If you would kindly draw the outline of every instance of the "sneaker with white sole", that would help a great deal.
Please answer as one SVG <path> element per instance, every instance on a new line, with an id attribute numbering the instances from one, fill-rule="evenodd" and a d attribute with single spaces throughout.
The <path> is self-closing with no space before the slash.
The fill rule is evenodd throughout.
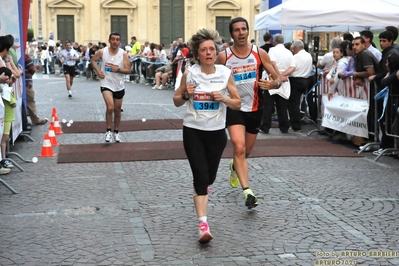
<path id="1" fill-rule="evenodd" d="M 163 88 L 163 86 L 161 84 L 159 87 L 158 85 L 158 90 L 162 90 Z"/>
<path id="2" fill-rule="evenodd" d="M 111 131 L 107 131 L 105 135 L 105 142 L 112 142 L 112 135 Z"/>
<path id="3" fill-rule="evenodd" d="M 390 155 L 392 152 L 390 151 L 386 151 L 388 152 L 383 153 L 385 149 L 381 148 L 373 152 L 373 155 L 378 156 L 382 154 L 384 156 Z"/>
<path id="4" fill-rule="evenodd" d="M 199 231 L 199 237 L 198 242 L 203 243 L 207 243 L 213 239 L 213 237 L 210 232 L 208 223 L 206 222 L 201 222 L 198 227 Z"/>
<path id="5" fill-rule="evenodd" d="M 11 169 L 3 167 L 0 167 L 0 175 L 4 175 L 10 173 Z"/>
<path id="6" fill-rule="evenodd" d="M 122 142 L 121 141 L 121 139 L 119 133 L 114 133 L 114 139 L 116 143 Z"/>
<path id="7" fill-rule="evenodd" d="M 70 89 L 68 92 L 68 97 L 72 97 L 72 93 Z"/>
<path id="8" fill-rule="evenodd" d="M 10 161 L 6 160 L 1 160 L 1 161 L 0 163 L 2 167 L 9 168 L 14 168 L 14 166 Z"/>
<path id="9" fill-rule="evenodd" d="M 155 90 L 159 88 L 156 84 L 155 86 L 152 87 L 153 90 Z"/>
<path id="10" fill-rule="evenodd" d="M 248 188 L 243 191 L 244 196 L 245 204 L 248 208 L 249 209 L 255 208 L 258 205 L 256 196 L 254 194 L 252 190 Z"/>
<path id="11" fill-rule="evenodd" d="M 231 160 L 229 166 L 231 172 L 230 175 L 229 179 L 229 183 L 232 188 L 237 188 L 239 186 L 240 182 L 240 181 L 236 172 L 234 169 L 234 164 L 233 160 Z"/>

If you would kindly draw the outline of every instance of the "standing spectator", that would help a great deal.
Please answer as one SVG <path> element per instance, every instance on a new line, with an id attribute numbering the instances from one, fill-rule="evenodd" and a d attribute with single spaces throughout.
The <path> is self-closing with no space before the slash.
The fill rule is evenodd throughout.
<path id="1" fill-rule="evenodd" d="M 290 84 L 288 77 L 282 77 L 283 82 L 284 81 L 279 89 L 264 91 L 263 92 L 264 103 L 263 110 L 262 122 L 260 126 L 260 133 L 269 133 L 269 129 L 271 128 L 272 116 L 274 110 L 275 104 L 277 112 L 279 124 L 279 128 L 282 133 L 287 133 L 289 128 L 288 113 L 288 101 L 290 94 L 291 89 Z M 284 47 L 284 37 L 280 34 L 275 34 L 274 37 L 274 41 L 275 47 L 271 47 L 269 51 L 270 60 L 275 67 L 279 72 L 279 74 L 284 72 L 291 66 L 293 58 L 292 52 L 288 50 Z"/>
<path id="2" fill-rule="evenodd" d="M 264 45 L 259 48 L 261 48 L 265 50 L 267 52 L 269 52 L 269 49 L 274 46 L 273 45 L 271 42 L 272 38 L 272 35 L 268 32 L 266 32 L 263 37 L 263 39 L 265 43 Z"/>
<path id="3" fill-rule="evenodd" d="M 131 43 L 132 47 L 131 52 L 131 56 L 132 58 L 139 57 L 141 53 L 141 46 L 139 42 L 137 41 L 136 36 L 132 36 L 134 37 L 131 37 Z M 135 74 L 139 74 L 140 73 L 139 71 L 141 60 L 135 60 L 133 63 L 133 71 Z"/>
<path id="4" fill-rule="evenodd" d="M 275 89 L 280 87 L 281 83 L 280 79 L 273 66 L 267 53 L 263 50 L 254 45 L 248 43 L 249 27 L 247 20 L 241 17 L 238 17 L 231 20 L 229 24 L 229 32 L 235 43 L 218 56 L 218 63 L 226 65 L 231 70 L 239 93 L 241 98 L 241 106 L 240 110 L 227 109 L 227 113 L 226 124 L 234 147 L 233 158 L 230 163 L 230 168 L 231 172 L 229 181 L 231 187 L 236 188 L 240 183 L 243 190 L 245 205 L 250 209 L 257 206 L 257 198 L 249 186 L 248 169 L 247 159 L 249 156 L 255 143 L 262 117 L 262 99 L 261 94 L 262 90 Z M 275 81 L 259 79 L 262 65 Z"/>
<path id="5" fill-rule="evenodd" d="M 322 70 L 323 76 L 326 76 L 330 70 L 334 62 L 333 53 L 332 51 L 334 47 L 335 47 L 339 46 L 342 41 L 340 37 L 334 37 L 330 42 L 330 52 L 326 53 L 321 60 L 322 61 L 317 62 L 317 68 L 323 69 Z"/>
<path id="6" fill-rule="evenodd" d="M 348 64 L 347 54 L 343 47 L 342 46 L 338 46 L 333 49 L 333 56 L 335 61 L 329 72 L 326 77 L 328 81 L 329 87 L 328 96 L 328 100 L 332 100 L 331 99 L 337 90 L 337 86 L 340 78 L 339 77 L 338 73 L 342 72 L 346 67 Z M 338 93 L 342 94 L 342 91 Z"/>
<path id="7" fill-rule="evenodd" d="M 306 92 L 308 88 L 309 84 L 308 76 L 310 76 L 312 69 L 312 59 L 311 55 L 304 50 L 304 46 L 303 41 L 297 40 L 292 43 L 292 49 L 294 54 L 293 61 L 293 65 L 287 70 L 282 73 L 283 76 L 287 76 L 290 75 L 289 79 L 291 87 L 291 93 L 289 98 L 288 107 L 291 128 L 289 129 L 294 132 L 302 131 L 301 116 L 300 110 L 300 106 L 302 94 Z"/>
<path id="8" fill-rule="evenodd" d="M 363 86 L 366 79 L 378 72 L 379 68 L 378 62 L 374 55 L 367 49 L 365 47 L 365 41 L 361 36 L 354 38 L 353 43 L 353 49 L 355 53 L 355 71 L 352 76 L 355 84 L 359 86 Z M 369 107 L 370 105 L 369 111 L 367 116 L 368 122 L 368 128 L 369 132 L 374 132 L 374 115 L 377 110 L 375 110 L 373 102 L 369 102 Z M 375 95 L 376 91 L 375 90 L 376 88 L 372 82 L 370 85 L 370 90 L 369 95 Z M 373 99 L 372 97 L 369 98 Z"/>
<path id="9" fill-rule="evenodd" d="M 385 89 L 381 82 L 386 76 L 389 72 L 388 58 L 389 58 L 394 54 L 399 54 L 398 50 L 394 48 L 394 39 L 392 32 L 388 31 L 384 31 L 379 34 L 380 46 L 383 49 L 382 54 L 382 58 L 379 63 L 379 68 L 375 75 L 368 76 L 369 81 L 375 81 L 379 90 Z M 376 155 L 381 154 L 384 149 L 389 148 L 394 148 L 394 138 L 387 135 L 386 130 L 385 119 L 379 120 L 379 125 L 382 133 L 380 149 L 372 153 Z M 383 114 L 383 105 L 381 101 L 377 102 L 378 118 Z"/>
<path id="10" fill-rule="evenodd" d="M 101 88 L 100 87 L 106 106 L 106 127 L 105 142 L 112 142 L 113 138 L 117 142 L 122 142 L 119 133 L 119 129 L 121 118 L 121 109 L 124 93 L 125 95 L 124 81 L 124 74 L 130 74 L 130 60 L 125 50 L 119 48 L 121 44 L 120 33 L 111 33 L 109 36 L 109 42 L 110 46 L 99 50 L 91 59 L 93 69 L 94 69 L 100 79 Z M 102 60 L 101 69 L 98 68 L 97 61 Z M 113 137 L 111 131 L 112 128 L 113 123 L 114 135 Z"/>
<path id="11" fill-rule="evenodd" d="M 73 80 L 75 76 L 75 68 L 76 62 L 80 60 L 78 52 L 76 50 L 72 49 L 70 41 L 66 41 L 65 45 L 65 49 L 61 51 L 61 61 L 63 65 L 64 75 L 65 73 L 66 86 L 68 93 L 68 97 L 72 97 L 72 90 Z"/>
<path id="12" fill-rule="evenodd" d="M 46 46 L 44 45 L 41 46 L 40 59 L 43 71 L 42 73 L 45 74 L 49 74 L 49 51 L 48 51 Z"/>
<path id="13" fill-rule="evenodd" d="M 375 48 L 375 44 L 373 43 L 373 39 L 374 35 L 371 31 L 367 30 L 365 30 L 360 32 L 360 37 L 362 37 L 363 38 L 365 42 L 364 44 L 365 48 L 369 50 L 375 57 L 378 62 L 380 61 L 382 57 L 382 53 L 377 49 Z"/>
<path id="14" fill-rule="evenodd" d="M 353 47 L 355 54 L 355 72 L 353 73 L 353 77 L 357 86 L 363 86 L 364 82 L 364 79 L 368 78 L 373 75 L 377 72 L 379 68 L 377 59 L 365 46 L 365 40 L 361 37 L 355 37 L 353 43 Z M 374 94 L 369 94 L 372 95 Z"/>
<path id="15" fill-rule="evenodd" d="M 393 45 L 395 49 L 399 51 L 399 46 L 396 41 L 398 37 L 399 33 L 397 28 L 394 26 L 388 26 L 384 29 L 387 31 L 390 31 L 393 35 L 393 41 L 394 39 Z"/>
<path id="16" fill-rule="evenodd" d="M 32 124 L 37 125 L 42 125 L 48 123 L 48 118 L 42 119 L 37 115 L 37 113 L 35 101 L 35 93 L 33 89 L 33 80 L 32 78 L 36 71 L 39 67 L 34 65 L 32 59 L 28 56 L 30 55 L 25 54 L 25 74 L 26 94 L 27 108 Z"/>
<path id="17" fill-rule="evenodd" d="M 183 130 L 183 141 L 184 147 L 193 175 L 194 197 L 194 203 L 198 218 L 200 223 L 198 227 L 199 231 L 199 242 L 204 243 L 209 242 L 212 238 L 207 220 L 207 211 L 209 186 L 213 184 L 216 178 L 218 168 L 222 154 L 227 142 L 227 137 L 225 129 L 226 106 L 236 110 L 240 108 L 240 98 L 229 69 L 224 66 L 215 64 L 218 49 L 216 43 L 219 36 L 218 31 L 202 29 L 195 34 L 189 42 L 191 43 L 194 56 L 199 63 L 194 65 L 190 70 L 184 73 L 179 87 L 173 97 L 174 104 L 178 107 L 186 103 L 186 114 L 184 115 Z"/>

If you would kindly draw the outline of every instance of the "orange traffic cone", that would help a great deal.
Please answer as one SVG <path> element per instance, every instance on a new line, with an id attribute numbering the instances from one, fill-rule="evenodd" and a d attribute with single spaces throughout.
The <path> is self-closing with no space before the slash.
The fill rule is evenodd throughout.
<path id="1" fill-rule="evenodd" d="M 61 129 L 59 121 L 58 122 L 58 118 L 59 117 L 55 116 L 54 127 L 53 125 L 55 134 L 63 134 L 62 130 Z"/>
<path id="2" fill-rule="evenodd" d="M 55 107 L 53 107 L 52 110 L 52 120 L 50 121 L 54 122 L 55 120 L 56 115 L 57 117 L 57 112 Z"/>
<path id="3" fill-rule="evenodd" d="M 43 157 L 52 157 L 56 155 L 53 151 L 52 149 L 51 142 L 47 133 L 46 135 L 45 133 L 41 154 L 38 156 Z"/>
<path id="4" fill-rule="evenodd" d="M 50 125 L 48 135 L 52 146 L 58 146 L 59 144 L 56 138 L 56 136 L 54 130 L 54 122 L 50 122 Z"/>

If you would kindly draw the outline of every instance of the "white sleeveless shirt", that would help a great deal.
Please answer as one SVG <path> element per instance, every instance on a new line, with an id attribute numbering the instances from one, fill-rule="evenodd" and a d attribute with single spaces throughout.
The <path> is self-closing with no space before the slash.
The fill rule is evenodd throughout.
<path id="1" fill-rule="evenodd" d="M 101 69 L 105 75 L 105 78 L 100 80 L 101 87 L 104 87 L 110 89 L 110 90 L 115 92 L 120 91 L 124 89 L 124 74 L 115 72 L 111 72 L 111 70 L 110 69 L 105 67 L 105 63 L 110 63 L 116 65 L 117 65 L 121 68 L 123 68 L 124 64 L 123 59 L 123 50 L 119 48 L 118 52 L 115 56 L 111 56 L 108 51 L 108 47 L 104 47 L 103 50 Z"/>
<path id="2" fill-rule="evenodd" d="M 208 131 L 220 130 L 225 128 L 226 116 L 226 106 L 223 102 L 212 101 L 210 93 L 214 91 L 219 91 L 223 95 L 228 95 L 227 87 L 228 81 L 231 75 L 231 70 L 222 65 L 215 65 L 216 70 L 215 73 L 209 75 L 202 73 L 200 65 L 196 64 L 190 68 L 186 83 L 194 83 L 196 86 L 193 96 L 187 101 L 186 113 L 183 120 L 183 125 L 191 128 Z"/>
<path id="3" fill-rule="evenodd" d="M 261 102 L 263 97 L 258 85 L 258 80 L 260 76 L 259 70 L 261 65 L 261 60 L 259 55 L 257 46 L 253 45 L 250 53 L 244 58 L 237 57 L 232 51 L 230 47 L 225 50 L 226 54 L 226 67 L 230 68 L 239 93 L 241 100 L 241 111 L 246 112 L 252 112 L 256 111 L 262 107 Z"/>

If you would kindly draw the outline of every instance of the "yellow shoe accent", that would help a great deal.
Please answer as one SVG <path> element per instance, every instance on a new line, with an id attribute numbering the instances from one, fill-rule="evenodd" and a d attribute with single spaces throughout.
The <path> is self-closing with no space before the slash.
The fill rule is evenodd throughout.
<path id="1" fill-rule="evenodd" d="M 240 184 L 240 182 L 238 176 L 236 172 L 233 168 L 234 162 L 233 164 L 233 160 L 231 160 L 230 163 L 230 170 L 231 172 L 229 180 L 230 186 L 233 188 L 237 188 Z"/>

